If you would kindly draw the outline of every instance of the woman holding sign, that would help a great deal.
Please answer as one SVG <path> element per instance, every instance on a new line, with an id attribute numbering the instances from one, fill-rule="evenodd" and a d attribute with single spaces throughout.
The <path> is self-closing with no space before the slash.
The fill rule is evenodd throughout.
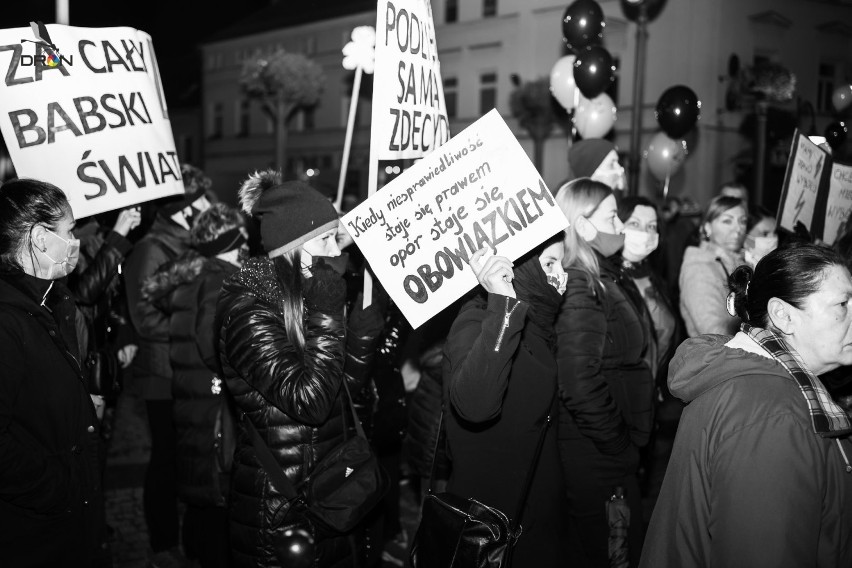
<path id="1" fill-rule="evenodd" d="M 99 541 L 96 529 L 102 495 L 98 457 L 100 449 L 99 425 L 93 401 L 87 390 L 75 326 L 75 302 L 63 279 L 76 268 L 80 242 L 72 235 L 75 221 L 65 194 L 56 186 L 31 179 L 12 180 L 0 187 L 0 465 L 0 563 L 4 566 L 90 566 Z"/>
<path id="2" fill-rule="evenodd" d="M 617 253 L 624 247 L 623 224 L 618 217 L 615 197 L 610 186 L 582 177 L 562 186 L 555 198 L 570 223 L 565 235 L 568 288 L 556 325 L 558 338 L 557 359 L 561 400 L 559 419 L 559 446 L 568 494 L 571 528 L 569 541 L 571 566 L 610 567 L 608 548 L 611 519 L 607 518 L 605 504 L 615 496 L 622 495 L 630 516 L 626 547 L 632 566 L 638 562 L 642 539 L 642 517 L 638 478 L 639 450 L 648 443 L 653 423 L 654 380 L 645 358 L 651 332 L 642 302 L 631 279 L 623 276 L 619 270 Z"/>
<path id="3" fill-rule="evenodd" d="M 444 417 L 453 467 L 446 490 L 459 496 L 472 498 L 503 512 L 513 521 L 519 521 L 523 529 L 512 558 L 514 566 L 543 568 L 561 566 L 561 545 L 564 525 L 563 488 L 554 428 L 545 428 L 546 419 L 554 410 L 556 386 L 555 335 L 553 325 L 564 292 L 565 274 L 561 266 L 563 252 L 560 235 L 547 241 L 514 263 L 501 256 L 486 257 L 484 248 L 473 255 L 470 262 L 483 291 L 464 305 L 452 327 L 445 346 L 444 377 L 445 401 L 449 401 Z M 527 476 L 532 470 L 534 477 L 519 519 L 515 518 Z M 541 435 L 545 440 L 536 464 L 534 454 Z"/>
<path id="4" fill-rule="evenodd" d="M 347 324 L 344 314 L 346 287 L 342 274 L 347 264 L 336 243 L 338 213 L 324 196 L 303 182 L 283 181 L 275 171 L 251 175 L 239 191 L 242 209 L 258 220 L 265 255 L 245 262 L 239 271 L 225 281 L 219 297 L 216 320 L 221 322 L 220 357 L 227 389 L 233 395 L 239 421 L 230 497 L 230 531 L 233 559 L 235 566 L 307 566 L 323 568 L 352 565 L 349 535 L 323 531 L 311 520 L 299 500 L 286 497 L 287 493 L 301 490 L 304 481 L 343 440 L 345 430 L 354 426 L 343 380 L 353 395 L 362 391 L 385 319 L 377 303 L 352 313 Z"/>

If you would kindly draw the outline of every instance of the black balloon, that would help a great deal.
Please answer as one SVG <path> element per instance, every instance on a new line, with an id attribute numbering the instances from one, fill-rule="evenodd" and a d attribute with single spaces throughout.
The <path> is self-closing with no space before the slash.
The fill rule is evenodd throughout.
<path id="1" fill-rule="evenodd" d="M 696 94 L 689 87 L 678 85 L 669 88 L 663 93 L 657 103 L 655 115 L 662 130 L 673 139 L 680 139 L 692 129 L 699 118 L 701 104 Z"/>
<path id="2" fill-rule="evenodd" d="M 301 528 L 288 528 L 284 532 L 276 541 L 275 546 L 278 559 L 283 565 L 292 568 L 311 568 L 314 564 L 316 553 L 315 546 L 315 542 L 311 534 L 307 531 Z"/>
<path id="3" fill-rule="evenodd" d="M 844 122 L 835 122 L 828 125 L 824 133 L 827 143 L 834 151 L 843 145 L 847 137 L 847 128 Z"/>
<path id="4" fill-rule="evenodd" d="M 599 4 L 594 0 L 577 0 L 567 7 L 562 20 L 563 38 L 566 44 L 572 51 L 576 52 L 588 46 L 600 43 L 605 25 L 603 12 Z"/>
<path id="5" fill-rule="evenodd" d="M 605 91 L 614 79 L 614 65 L 612 57 L 608 51 L 602 46 L 590 46 L 582 50 L 577 54 L 573 72 L 575 83 L 585 98 L 591 99 L 596 97 Z"/>
<path id="6" fill-rule="evenodd" d="M 638 2 L 627 0 L 621 0 L 622 11 L 629 20 L 637 22 L 643 5 L 644 7 L 648 21 L 654 20 L 660 13 L 666 4 L 666 0 L 642 0 Z"/>

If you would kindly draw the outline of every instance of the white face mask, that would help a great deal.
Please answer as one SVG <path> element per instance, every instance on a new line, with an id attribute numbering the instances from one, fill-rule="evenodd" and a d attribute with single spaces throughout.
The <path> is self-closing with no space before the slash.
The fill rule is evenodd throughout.
<path id="1" fill-rule="evenodd" d="M 623 233 L 625 238 L 625 242 L 622 254 L 623 258 L 631 262 L 640 262 L 643 260 L 657 248 L 659 241 L 659 234 L 628 228 L 624 228 Z"/>
<path id="2" fill-rule="evenodd" d="M 57 260 L 53 259 L 47 252 L 36 249 L 39 253 L 46 257 L 50 260 L 51 264 L 47 271 L 47 275 L 38 277 L 50 280 L 55 280 L 63 277 L 73 272 L 78 262 L 80 246 L 80 240 L 75 238 L 66 240 L 50 230 L 45 228 L 47 232 L 66 243 L 66 247 L 63 259 Z"/>

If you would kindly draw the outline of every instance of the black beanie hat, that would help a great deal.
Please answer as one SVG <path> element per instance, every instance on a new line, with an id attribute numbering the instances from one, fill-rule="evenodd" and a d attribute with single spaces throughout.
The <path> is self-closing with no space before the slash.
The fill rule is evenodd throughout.
<path id="1" fill-rule="evenodd" d="M 253 173 L 242 185 L 239 191 L 239 196 L 242 209 L 259 220 L 263 248 L 270 258 L 282 255 L 327 231 L 337 228 L 339 216 L 330 201 L 319 192 L 304 182 L 298 181 L 282 182 L 280 173 L 273 170 Z"/>
<path id="2" fill-rule="evenodd" d="M 570 148 L 568 154 L 568 158 L 572 179 L 584 177 L 591 177 L 595 171 L 601 164 L 606 156 L 612 151 L 616 149 L 615 145 L 606 140 L 600 139 L 588 139 L 575 142 Z"/>

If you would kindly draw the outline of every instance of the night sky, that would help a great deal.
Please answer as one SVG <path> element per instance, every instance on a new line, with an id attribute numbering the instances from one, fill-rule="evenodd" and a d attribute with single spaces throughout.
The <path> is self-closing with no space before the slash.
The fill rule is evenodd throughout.
<path id="1" fill-rule="evenodd" d="M 128 26 L 147 32 L 152 36 L 168 100 L 170 106 L 181 106 L 197 103 L 199 99 L 198 89 L 201 69 L 199 44 L 217 32 L 230 26 L 268 4 L 270 0 L 151 0 L 126 2 L 98 0 L 70 0 L 70 22 L 71 26 L 90 27 Z M 55 0 L 28 0 L 27 2 L 7 1 L 0 12 L 0 28 L 29 27 L 29 22 L 41 20 L 46 24 L 55 22 Z"/>

